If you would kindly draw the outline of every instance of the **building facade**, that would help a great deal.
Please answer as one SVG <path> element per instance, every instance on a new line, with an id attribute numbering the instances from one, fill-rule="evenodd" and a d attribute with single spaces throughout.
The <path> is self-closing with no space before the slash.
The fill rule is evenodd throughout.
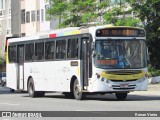
<path id="1" fill-rule="evenodd" d="M 8 37 L 12 36 L 11 31 L 11 0 L 0 0 L 0 55 L 4 54 L 4 49 L 5 45 L 6 37 Z"/>
<path id="2" fill-rule="evenodd" d="M 46 31 L 50 30 L 50 20 L 49 22 L 46 18 L 46 10 L 49 5 L 49 3 L 44 0 L 12 0 L 11 3 L 11 9 L 12 27 L 12 33 L 13 37 L 21 37 L 33 35 L 37 33 L 42 31 Z"/>

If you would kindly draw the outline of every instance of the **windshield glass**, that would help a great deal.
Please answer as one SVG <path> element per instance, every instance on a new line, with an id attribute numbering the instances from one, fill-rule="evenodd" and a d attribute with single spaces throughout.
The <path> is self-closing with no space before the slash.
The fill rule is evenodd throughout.
<path id="1" fill-rule="evenodd" d="M 110 69 L 117 68 L 141 68 L 146 67 L 146 48 L 145 41 L 143 40 L 133 40 L 129 39 L 131 40 L 100 40 L 96 41 L 96 46 L 94 56 L 95 66 L 101 68 L 112 68 Z"/>

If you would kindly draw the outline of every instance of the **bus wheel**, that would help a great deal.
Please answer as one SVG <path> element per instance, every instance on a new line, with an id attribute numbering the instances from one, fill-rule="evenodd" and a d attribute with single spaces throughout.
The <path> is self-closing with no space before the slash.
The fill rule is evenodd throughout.
<path id="1" fill-rule="evenodd" d="M 74 98 L 73 92 L 63 92 L 64 96 L 67 98 Z"/>
<path id="2" fill-rule="evenodd" d="M 75 99 L 80 100 L 86 99 L 84 98 L 86 97 L 85 93 L 81 92 L 81 90 L 80 90 L 78 81 L 77 78 L 74 82 L 73 87 L 73 92 Z"/>
<path id="3" fill-rule="evenodd" d="M 10 91 L 11 93 L 15 92 L 15 90 L 11 88 L 10 87 Z"/>
<path id="4" fill-rule="evenodd" d="M 127 96 L 127 93 L 115 93 L 117 100 L 125 100 Z"/>
<path id="5" fill-rule="evenodd" d="M 28 84 L 28 90 L 29 96 L 33 98 L 33 97 L 37 97 L 38 93 L 38 92 L 35 91 L 34 83 L 32 78 L 30 78 Z"/>
<path id="6" fill-rule="evenodd" d="M 38 91 L 37 96 L 38 97 L 43 97 L 45 94 L 45 92 L 43 91 Z"/>

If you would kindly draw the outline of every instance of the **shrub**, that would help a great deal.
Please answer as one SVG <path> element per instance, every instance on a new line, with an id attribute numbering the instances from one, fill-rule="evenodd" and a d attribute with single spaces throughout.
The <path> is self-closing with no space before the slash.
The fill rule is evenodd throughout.
<path id="1" fill-rule="evenodd" d="M 150 77 L 160 76 L 160 70 L 158 70 L 154 67 L 150 65 L 148 67 L 148 73 Z"/>

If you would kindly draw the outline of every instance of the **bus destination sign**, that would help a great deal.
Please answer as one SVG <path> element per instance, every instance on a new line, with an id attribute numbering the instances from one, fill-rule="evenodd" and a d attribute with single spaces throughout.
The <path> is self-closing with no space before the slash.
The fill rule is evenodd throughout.
<path id="1" fill-rule="evenodd" d="M 111 28 L 107 29 L 101 29 L 96 31 L 96 37 L 144 37 L 145 35 L 145 34 L 144 30 L 140 29 L 126 28 Z"/>

